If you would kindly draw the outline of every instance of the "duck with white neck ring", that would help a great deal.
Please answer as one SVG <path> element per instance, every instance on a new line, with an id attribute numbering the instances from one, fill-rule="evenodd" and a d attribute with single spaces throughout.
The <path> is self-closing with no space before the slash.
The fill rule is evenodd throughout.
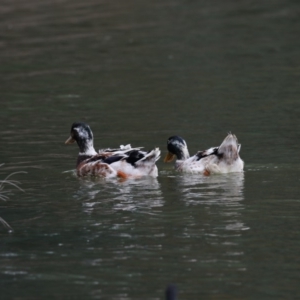
<path id="1" fill-rule="evenodd" d="M 129 145 L 124 146 L 122 145 L 116 149 L 106 149 L 96 152 L 93 142 L 93 134 L 88 124 L 81 122 L 72 123 L 70 137 L 66 140 L 65 144 L 69 144 L 77 142 L 79 148 L 79 152 L 77 160 L 76 169 L 78 176 L 85 176 L 90 175 L 109 178 L 117 177 L 126 178 L 139 178 L 145 176 L 158 177 L 158 172 L 156 162 L 160 156 L 160 150 L 156 148 L 148 152 L 141 150 L 141 147 L 133 148 Z"/>
<path id="2" fill-rule="evenodd" d="M 206 150 L 197 152 L 196 154 L 190 157 L 187 145 L 184 139 L 178 136 L 173 136 L 168 139 L 167 143 L 168 153 L 163 162 L 171 162 L 175 156 L 176 157 L 175 168 L 178 171 L 189 173 L 197 173 L 205 175 L 218 174 L 236 172 L 243 172 L 244 164 L 243 160 L 240 158 L 239 153 L 241 146 L 234 134 L 229 133 L 219 147 L 213 147 Z"/>

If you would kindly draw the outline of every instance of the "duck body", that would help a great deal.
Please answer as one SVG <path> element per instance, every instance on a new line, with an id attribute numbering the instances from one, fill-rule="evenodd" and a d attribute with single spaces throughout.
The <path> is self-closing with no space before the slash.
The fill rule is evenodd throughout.
<path id="1" fill-rule="evenodd" d="M 89 125 L 81 122 L 77 122 L 72 125 L 71 130 L 71 134 L 65 143 L 68 144 L 77 142 L 80 151 L 77 158 L 76 171 L 78 176 L 84 176 L 91 175 L 109 178 L 117 177 L 126 178 L 136 178 L 144 176 L 158 177 L 158 172 L 157 167 L 155 164 L 160 156 L 160 150 L 156 148 L 148 152 L 141 150 L 141 147 L 133 148 L 129 145 L 125 146 L 121 145 L 120 148 L 112 149 L 103 149 L 96 152 L 93 145 L 93 135 Z"/>
<path id="2" fill-rule="evenodd" d="M 176 155 L 175 170 L 188 173 L 199 173 L 205 175 L 238 172 L 242 172 L 244 167 L 244 161 L 240 158 L 239 153 L 241 146 L 238 142 L 236 136 L 233 134 L 229 133 L 219 147 L 213 147 L 206 150 L 197 152 L 196 154 L 190 157 L 186 142 L 180 136 L 173 136 L 168 139 L 167 148 L 168 146 L 168 153 L 165 159 L 165 162 L 170 162 Z"/>

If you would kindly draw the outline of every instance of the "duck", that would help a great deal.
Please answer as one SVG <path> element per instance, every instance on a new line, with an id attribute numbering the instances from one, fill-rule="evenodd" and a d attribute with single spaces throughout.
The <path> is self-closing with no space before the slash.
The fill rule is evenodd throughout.
<path id="1" fill-rule="evenodd" d="M 194 155 L 190 157 L 186 141 L 181 136 L 171 136 L 167 141 L 167 146 L 168 152 L 163 162 L 171 162 L 176 156 L 175 169 L 178 171 L 188 173 L 195 173 L 207 176 L 214 174 L 221 174 L 235 172 L 243 172 L 244 167 L 244 163 L 239 154 L 241 148 L 241 144 L 239 144 L 236 136 L 229 132 L 219 147 L 212 147 L 203 151 L 199 151 Z"/>
<path id="2" fill-rule="evenodd" d="M 90 175 L 108 178 L 120 177 L 125 179 L 130 178 L 138 178 L 145 176 L 158 177 L 158 171 L 156 162 L 160 157 L 160 151 L 158 147 L 150 151 L 143 151 L 141 147 L 132 148 L 130 144 L 126 145 L 122 145 L 118 148 L 110 149 L 112 148 L 102 149 L 97 152 L 94 147 L 94 140 L 92 131 L 89 125 L 83 122 L 74 122 L 71 127 L 70 137 L 65 142 L 65 144 L 71 144 L 76 142 L 79 148 L 79 152 L 76 165 L 76 172 L 79 177 Z"/>

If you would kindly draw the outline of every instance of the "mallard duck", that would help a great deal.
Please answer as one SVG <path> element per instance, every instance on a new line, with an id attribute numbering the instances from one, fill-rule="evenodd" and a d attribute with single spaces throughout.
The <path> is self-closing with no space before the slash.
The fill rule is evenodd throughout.
<path id="1" fill-rule="evenodd" d="M 173 136 L 168 139 L 167 144 L 168 153 L 163 161 L 168 162 L 172 161 L 175 155 L 177 159 L 175 165 L 176 170 L 189 173 L 201 173 L 206 176 L 217 173 L 243 172 L 244 163 L 239 154 L 241 147 L 235 135 L 230 133 L 229 133 L 219 147 L 213 147 L 206 150 L 197 152 L 195 155 L 190 157 L 187 145 L 184 139 L 178 136 Z"/>
<path id="2" fill-rule="evenodd" d="M 120 148 L 114 149 L 103 149 L 98 152 L 94 149 L 93 140 L 93 134 L 89 125 L 82 122 L 76 122 L 72 124 L 70 137 L 66 140 L 65 144 L 77 143 L 79 147 L 79 151 L 76 168 L 77 174 L 79 176 L 93 175 L 110 178 L 112 177 L 131 178 L 137 178 L 143 176 L 147 176 L 157 177 L 158 171 L 155 164 L 160 156 L 160 150 L 157 148 L 148 152 L 141 150 L 141 147 L 133 148 L 129 145 L 123 146 L 121 144 Z"/>

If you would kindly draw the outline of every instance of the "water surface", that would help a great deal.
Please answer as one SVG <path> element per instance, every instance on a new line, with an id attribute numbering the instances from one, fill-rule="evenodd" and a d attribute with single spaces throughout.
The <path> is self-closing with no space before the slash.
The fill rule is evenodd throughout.
<path id="1" fill-rule="evenodd" d="M 164 288 L 170 281 L 178 285 L 179 299 L 292 299 L 300 296 L 299 279 L 299 181 L 300 163 L 299 154 L 299 45 L 299 4 L 294 1 L 273 1 L 272 5 L 254 1 L 239 3 L 235 1 L 125 1 L 15 1 L 1 2 L 0 77 L 0 129 L 1 141 L 0 162 L 6 164 L 0 168 L 1 179 L 15 170 L 28 173 L 15 175 L 25 192 L 7 187 L 11 200 L 1 203 L 1 215 L 14 230 L 0 226 L 1 299 L 164 299 Z M 220 144 L 228 131 L 234 131 L 242 145 L 241 156 L 245 161 L 245 173 L 203 177 L 175 173 L 172 166 L 158 161 L 159 177 L 125 181 L 97 179 L 80 179 L 73 175 L 78 148 L 64 145 L 72 123 L 79 120 L 89 122 L 94 133 L 96 148 L 111 147 L 129 143 L 147 148 L 160 147 L 165 155 L 166 138 L 177 133 L 186 139 L 191 153 Z"/>

